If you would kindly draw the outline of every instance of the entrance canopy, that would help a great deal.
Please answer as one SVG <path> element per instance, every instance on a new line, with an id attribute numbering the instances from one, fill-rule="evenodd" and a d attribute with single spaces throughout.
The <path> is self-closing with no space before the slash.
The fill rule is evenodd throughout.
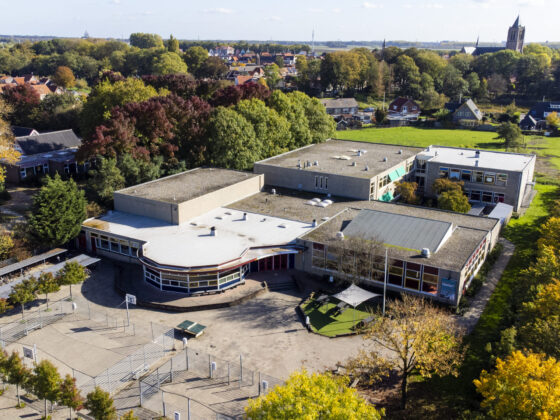
<path id="1" fill-rule="evenodd" d="M 350 305 L 355 308 L 362 303 L 368 300 L 373 298 L 382 296 L 382 295 L 369 292 L 353 284 L 348 287 L 348 288 L 341 292 L 337 294 L 333 295 L 333 297 Z"/>

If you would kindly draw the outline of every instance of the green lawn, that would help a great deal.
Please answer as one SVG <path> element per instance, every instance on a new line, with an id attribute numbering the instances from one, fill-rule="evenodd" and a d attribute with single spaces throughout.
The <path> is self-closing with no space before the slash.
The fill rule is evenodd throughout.
<path id="1" fill-rule="evenodd" d="M 333 337 L 338 335 L 349 334 L 355 331 L 352 328 L 357 322 L 370 316 L 367 306 L 359 305 L 356 309 L 350 308 L 346 309 L 341 315 L 334 315 L 338 302 L 334 303 L 329 302 L 320 306 L 316 303 L 313 298 L 300 306 L 305 316 L 309 316 L 312 330 L 317 333 L 329 337 Z"/>

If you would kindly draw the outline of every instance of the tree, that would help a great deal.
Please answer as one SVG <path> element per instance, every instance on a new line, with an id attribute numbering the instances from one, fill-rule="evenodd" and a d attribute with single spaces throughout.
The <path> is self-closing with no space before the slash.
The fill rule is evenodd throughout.
<path id="1" fill-rule="evenodd" d="M 419 185 L 415 182 L 409 182 L 403 181 L 398 183 L 397 182 L 395 193 L 396 191 L 396 195 L 400 195 L 403 201 L 408 204 L 417 204 L 419 200 L 418 196 L 416 195 L 416 191 Z"/>
<path id="2" fill-rule="evenodd" d="M 155 34 L 143 33 L 132 33 L 129 38 L 130 46 L 137 47 L 142 49 L 157 48 L 163 48 L 163 43 L 162 39 L 159 35 Z"/>
<path id="3" fill-rule="evenodd" d="M 78 410 L 82 405 L 84 401 L 76 384 L 76 379 L 71 376 L 67 374 L 60 384 L 58 399 L 57 401 L 61 404 L 69 407 L 70 413 L 70 419 L 72 419 L 72 410 Z"/>
<path id="4" fill-rule="evenodd" d="M 464 182 L 460 181 L 452 180 L 448 178 L 439 178 L 434 181 L 432 188 L 433 192 L 438 195 L 444 192 L 451 191 L 458 191 L 462 193 L 463 189 Z"/>
<path id="5" fill-rule="evenodd" d="M 186 50 L 184 54 L 184 59 L 191 73 L 199 77 L 199 70 L 202 66 L 208 57 L 208 51 L 202 47 L 198 46 L 193 46 Z"/>
<path id="6" fill-rule="evenodd" d="M 0 315 L 5 313 L 9 310 L 13 308 L 13 306 L 9 303 L 8 299 L 4 298 L 0 298 Z"/>
<path id="7" fill-rule="evenodd" d="M 197 70 L 196 76 L 202 78 L 208 78 L 216 80 L 222 78 L 228 72 L 228 67 L 220 57 L 207 57 Z"/>
<path id="8" fill-rule="evenodd" d="M 39 242 L 49 247 L 62 245 L 79 235 L 81 224 L 86 218 L 86 200 L 83 191 L 79 189 L 73 179 L 63 181 L 57 173 L 53 178 L 46 176 L 46 183 L 33 198 L 32 214 L 29 221 L 32 234 Z"/>
<path id="9" fill-rule="evenodd" d="M 353 375 L 371 377 L 376 380 L 382 375 L 386 375 L 392 370 L 396 370 L 401 375 L 401 403 L 403 410 L 406 406 L 408 378 L 413 371 L 417 371 L 422 377 L 441 376 L 449 375 L 458 376 L 458 369 L 462 362 L 463 354 L 461 347 L 462 332 L 455 324 L 450 316 L 443 311 L 423 299 L 404 294 L 401 300 L 391 301 L 388 305 L 386 315 L 379 313 L 370 324 L 366 326 L 364 340 L 370 340 L 377 345 L 389 351 L 392 356 L 385 358 L 378 350 L 371 351 L 361 350 L 357 357 L 349 361 L 348 366 Z"/>
<path id="10" fill-rule="evenodd" d="M 14 246 L 14 244 L 11 233 L 4 231 L 6 232 L 0 233 L 0 261 L 8 258 Z"/>
<path id="11" fill-rule="evenodd" d="M 543 355 L 534 354 L 530 352 L 525 355 L 519 351 L 515 351 L 504 360 L 497 358 L 495 371 L 489 372 L 483 370 L 479 379 L 474 380 L 475 387 L 484 399 L 480 406 L 486 409 L 491 418 L 500 419 L 551 419 L 560 417 L 560 364 L 553 358 L 546 359 Z"/>
<path id="12" fill-rule="evenodd" d="M 538 242 L 539 247 L 549 246 L 554 248 L 560 252 L 560 217 L 550 217 L 546 222 L 541 228 L 541 237 Z"/>
<path id="13" fill-rule="evenodd" d="M 234 110 L 229 108 L 219 107 L 213 111 L 209 121 L 209 134 L 208 157 L 211 165 L 228 168 L 237 169 L 248 169 L 252 167 L 254 162 L 257 161 L 260 155 L 262 146 L 257 140 L 253 126 L 241 115 Z"/>
<path id="14" fill-rule="evenodd" d="M 559 117 L 557 112 L 552 112 L 546 117 L 546 121 L 549 126 L 554 128 L 558 128 L 560 125 L 560 117 Z"/>
<path id="15" fill-rule="evenodd" d="M 313 143 L 319 143 L 323 142 L 334 135 L 336 128 L 336 124 L 331 116 L 327 114 L 326 109 L 317 98 L 312 98 L 302 92 L 295 91 L 288 94 L 289 98 L 302 106 L 305 112 L 305 115 L 308 121 Z"/>
<path id="16" fill-rule="evenodd" d="M 113 404 L 113 400 L 108 392 L 103 391 L 100 387 L 96 386 L 94 390 L 88 394 L 85 402 L 84 407 L 89 410 L 91 415 L 97 420 L 112 420 L 116 419 L 116 410 Z"/>
<path id="17" fill-rule="evenodd" d="M 97 165 L 95 169 L 89 171 L 90 177 L 88 181 L 88 188 L 98 200 L 108 204 L 112 202 L 113 196 L 113 192 L 125 187 L 125 180 L 117 166 L 117 162 L 116 159 L 99 157 L 97 160 Z"/>
<path id="18" fill-rule="evenodd" d="M 7 163 L 16 163 L 20 155 L 21 154 L 14 149 L 14 137 L 7 118 L 12 111 L 12 107 L 5 102 L 0 95 L 0 160 L 3 160 Z M 6 169 L 2 166 L 0 166 L 0 191 L 4 191 L 4 186 Z"/>
<path id="19" fill-rule="evenodd" d="M 1 95 L 11 111 L 10 116 L 11 124 L 16 125 L 27 126 L 32 125 L 35 116 L 39 105 L 41 101 L 39 93 L 29 84 L 22 84 L 4 88 Z"/>
<path id="20" fill-rule="evenodd" d="M 305 114 L 305 110 L 300 102 L 295 101 L 279 90 L 275 90 L 272 94 L 268 101 L 268 105 L 272 108 L 277 111 L 279 115 L 284 116 L 290 125 L 291 140 L 290 149 L 302 147 L 311 143 L 312 137 L 309 126 L 309 122 Z"/>
<path id="21" fill-rule="evenodd" d="M 179 41 L 171 35 L 170 35 L 169 39 L 166 43 L 167 49 L 169 52 L 178 53 L 180 53 L 179 45 Z"/>
<path id="22" fill-rule="evenodd" d="M 272 64 L 265 67 L 265 72 L 266 82 L 269 89 L 275 89 L 280 81 L 282 80 L 282 78 L 280 74 L 280 69 L 276 64 Z"/>
<path id="23" fill-rule="evenodd" d="M 69 67 L 65 66 L 58 66 L 53 76 L 53 81 L 58 85 L 67 88 L 74 86 L 75 82 L 75 77 L 72 71 Z"/>
<path id="24" fill-rule="evenodd" d="M 153 74 L 159 75 L 176 74 L 186 74 L 188 69 L 187 64 L 183 60 L 177 53 L 173 52 L 165 52 L 160 55 L 154 58 L 152 69 Z"/>
<path id="25" fill-rule="evenodd" d="M 402 54 L 397 60 L 394 69 L 395 80 L 399 86 L 401 95 L 416 97 L 419 95 L 421 74 L 418 67 L 412 58 Z"/>
<path id="26" fill-rule="evenodd" d="M 341 377 L 337 378 L 327 374 L 321 374 L 315 373 L 311 375 L 304 371 L 292 373 L 284 385 L 275 387 L 271 392 L 256 399 L 250 400 L 245 410 L 246 417 L 250 419 L 277 419 L 281 418 L 288 419 L 327 420 L 342 419 L 355 420 L 368 418 L 372 420 L 381 419 L 384 414 L 383 410 L 377 410 L 357 394 L 356 390 L 348 387 L 348 378 Z"/>
<path id="27" fill-rule="evenodd" d="M 13 286 L 11 291 L 9 297 L 10 302 L 14 304 L 20 304 L 21 306 L 22 320 L 24 317 L 24 308 L 25 304 L 34 300 L 36 296 L 37 288 L 37 283 L 34 277 L 31 277 Z"/>
<path id="28" fill-rule="evenodd" d="M 60 290 L 60 286 L 55 278 L 51 272 L 45 272 L 40 274 L 38 279 L 37 286 L 37 293 L 41 294 L 45 294 L 47 306 L 47 310 L 49 306 L 48 293 L 54 293 Z"/>
<path id="29" fill-rule="evenodd" d="M 497 130 L 498 138 L 504 139 L 504 144 L 506 149 L 510 149 L 520 147 L 523 143 L 523 138 L 521 130 L 519 126 L 510 122 L 503 122 Z"/>
<path id="30" fill-rule="evenodd" d="M 375 111 L 375 118 L 377 125 L 384 125 L 387 121 L 387 111 L 381 108 L 377 108 Z"/>
<path id="31" fill-rule="evenodd" d="M 40 399 L 44 399 L 45 417 L 46 419 L 48 414 L 47 405 L 47 401 L 53 402 L 59 400 L 60 390 L 60 386 L 62 381 L 59 373 L 56 367 L 48 360 L 43 360 L 37 364 L 33 370 L 33 375 L 31 381 L 32 388 L 35 395 Z"/>
<path id="32" fill-rule="evenodd" d="M 29 383 L 31 379 L 31 371 L 25 367 L 23 361 L 17 352 L 14 351 L 5 361 L 5 368 L 6 382 L 11 384 L 16 385 L 16 389 L 18 402 L 18 407 L 22 406 L 21 405 L 20 394 L 20 388 L 25 388 Z"/>
<path id="33" fill-rule="evenodd" d="M 445 191 L 440 194 L 437 200 L 438 208 L 451 211 L 463 213 L 468 213 L 471 208 L 468 198 L 462 191 L 453 190 L 451 191 Z"/>
<path id="34" fill-rule="evenodd" d="M 64 267 L 59 271 L 57 275 L 57 279 L 60 285 L 70 285 L 70 297 L 72 300 L 72 285 L 77 284 L 83 283 L 87 279 L 87 275 L 86 270 L 82 265 L 75 261 L 72 261 L 65 263 Z"/>
<path id="35" fill-rule="evenodd" d="M 133 410 L 130 410 L 122 416 L 121 416 L 119 420 L 138 420 L 140 419 L 136 416 L 134 414 Z"/>

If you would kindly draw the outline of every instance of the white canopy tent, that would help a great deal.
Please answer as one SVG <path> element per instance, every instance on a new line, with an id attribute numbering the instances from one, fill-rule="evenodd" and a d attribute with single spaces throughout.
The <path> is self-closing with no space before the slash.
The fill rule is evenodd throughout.
<path id="1" fill-rule="evenodd" d="M 383 295 L 372 293 L 359 287 L 352 283 L 348 288 L 339 293 L 331 296 L 353 307 L 355 310 L 357 306 L 366 301 L 370 299 L 383 296 Z M 353 313 L 353 324 L 355 324 L 355 311 Z"/>
<path id="2" fill-rule="evenodd" d="M 346 303 L 355 308 L 362 303 L 370 299 L 377 297 L 381 297 L 383 295 L 372 293 L 359 287 L 353 284 L 346 289 L 339 293 L 332 296 L 337 299 Z"/>

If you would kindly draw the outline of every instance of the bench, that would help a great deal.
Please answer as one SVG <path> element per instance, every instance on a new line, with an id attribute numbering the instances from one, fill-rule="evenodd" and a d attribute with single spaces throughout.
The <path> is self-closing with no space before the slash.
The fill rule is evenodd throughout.
<path id="1" fill-rule="evenodd" d="M 206 326 L 187 320 L 185 320 L 177 326 L 177 328 L 188 334 L 193 335 L 191 336 L 197 337 L 201 335 L 204 331 L 206 328 Z"/>

